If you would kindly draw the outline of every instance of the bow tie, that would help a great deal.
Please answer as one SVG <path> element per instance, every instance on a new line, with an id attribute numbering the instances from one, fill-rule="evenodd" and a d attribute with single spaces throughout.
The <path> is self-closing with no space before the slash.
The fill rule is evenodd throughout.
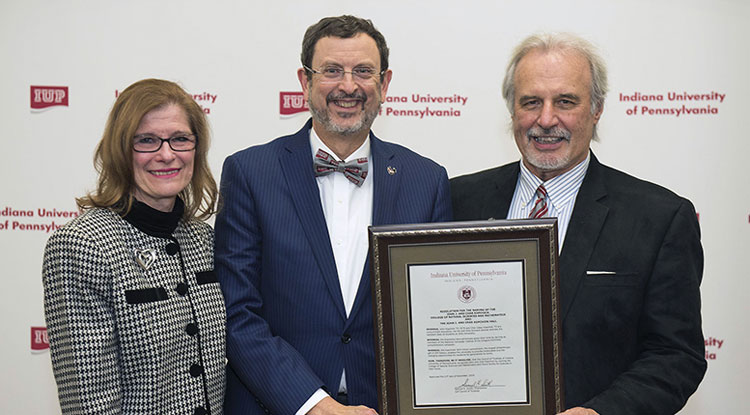
<path id="1" fill-rule="evenodd" d="M 319 148 L 314 158 L 314 169 L 316 176 L 321 176 L 329 174 L 333 172 L 339 172 L 344 174 L 346 178 L 356 185 L 361 186 L 366 178 L 368 173 L 368 158 L 359 158 L 348 162 L 338 161 L 328 153 Z"/>

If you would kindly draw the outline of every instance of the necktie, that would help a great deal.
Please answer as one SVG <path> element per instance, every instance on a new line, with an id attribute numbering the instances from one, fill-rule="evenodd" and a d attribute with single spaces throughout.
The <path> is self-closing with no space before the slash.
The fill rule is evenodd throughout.
<path id="1" fill-rule="evenodd" d="M 540 218 L 545 217 L 548 211 L 547 200 L 547 192 L 543 185 L 540 185 L 537 189 L 535 193 L 537 198 L 533 207 L 529 215 L 529 218 Z"/>
<path id="2" fill-rule="evenodd" d="M 357 186 L 361 186 L 366 178 L 368 173 L 368 158 L 359 158 L 348 162 L 338 161 L 328 153 L 319 148 L 314 158 L 314 169 L 316 176 L 321 176 L 329 174 L 333 172 L 339 172 L 344 174 L 346 178 Z"/>

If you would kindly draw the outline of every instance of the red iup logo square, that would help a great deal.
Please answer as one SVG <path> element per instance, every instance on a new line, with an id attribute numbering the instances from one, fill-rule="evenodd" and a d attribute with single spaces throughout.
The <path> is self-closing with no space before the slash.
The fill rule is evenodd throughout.
<path id="1" fill-rule="evenodd" d="M 280 92 L 280 115 L 289 115 L 308 111 L 309 108 L 302 92 Z"/>
<path id="2" fill-rule="evenodd" d="M 68 87 L 56 86 L 31 86 L 30 93 L 30 101 L 32 109 L 41 109 L 53 106 L 68 106 Z"/>
<path id="3" fill-rule="evenodd" d="M 49 348 L 49 342 L 48 335 L 46 327 L 35 327 L 31 326 L 31 350 L 34 351 L 44 350 Z"/>

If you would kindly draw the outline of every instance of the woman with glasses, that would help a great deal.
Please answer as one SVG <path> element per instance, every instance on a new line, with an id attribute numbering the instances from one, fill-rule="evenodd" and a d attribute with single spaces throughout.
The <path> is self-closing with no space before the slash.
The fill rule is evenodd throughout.
<path id="1" fill-rule="evenodd" d="M 135 83 L 120 93 L 110 113 L 102 138 L 95 152 L 95 163 L 99 176 L 96 190 L 76 200 L 83 213 L 53 234 L 46 246 L 43 267 L 44 300 L 53 368 L 63 414 L 222 414 L 225 362 L 225 311 L 223 299 L 213 268 L 213 229 L 203 221 L 216 211 L 217 188 L 207 162 L 209 135 L 206 116 L 190 95 L 173 82 L 149 78 Z"/>

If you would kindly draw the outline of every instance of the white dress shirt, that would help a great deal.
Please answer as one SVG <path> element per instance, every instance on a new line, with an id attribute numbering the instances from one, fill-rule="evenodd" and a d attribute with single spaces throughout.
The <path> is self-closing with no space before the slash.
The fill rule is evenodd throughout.
<path id="1" fill-rule="evenodd" d="M 507 219 L 515 219 L 528 218 L 536 200 L 535 192 L 540 184 L 544 184 L 547 194 L 548 214 L 544 217 L 558 217 L 558 250 L 561 251 L 578 192 L 585 176 L 590 160 L 590 152 L 586 159 L 572 169 L 545 182 L 530 172 L 524 164 L 520 162 L 520 172 L 513 197 L 510 206 Z"/>
<path id="2" fill-rule="evenodd" d="M 357 186 L 346 178 L 344 174 L 334 172 L 316 178 L 324 214 L 326 221 L 340 284 L 342 296 L 347 317 L 351 312 L 364 268 L 369 247 L 367 229 L 372 220 L 373 192 L 373 167 L 371 161 L 368 165 L 368 175 L 361 186 Z M 303 415 L 329 394 L 319 388 L 297 412 L 297 415 Z M 311 127 L 310 134 L 310 141 L 313 159 L 320 148 L 332 156 L 337 158 L 334 152 L 323 143 Z M 370 141 L 369 136 L 364 143 L 343 162 L 367 157 L 370 161 Z M 339 392 L 346 392 L 345 372 L 343 371 Z"/>

